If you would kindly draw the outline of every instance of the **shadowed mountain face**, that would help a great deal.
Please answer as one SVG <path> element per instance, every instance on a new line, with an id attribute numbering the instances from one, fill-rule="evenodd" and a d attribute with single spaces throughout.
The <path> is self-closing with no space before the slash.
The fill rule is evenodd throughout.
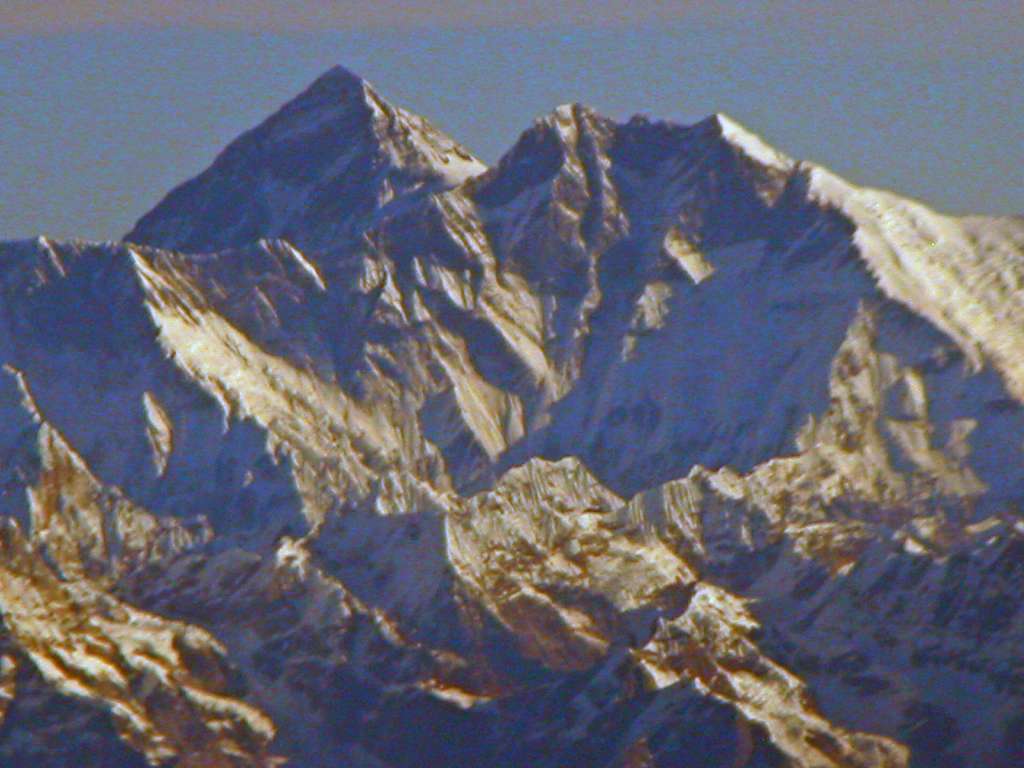
<path id="1" fill-rule="evenodd" d="M 369 84 L 339 66 L 321 76 L 307 90 L 260 125 L 232 142 L 205 173 L 173 190 L 155 210 L 142 218 L 126 239 L 188 251 L 206 251 L 242 246 L 264 237 L 286 237 L 299 247 L 322 247 L 356 236 L 364 225 L 396 199 L 455 186 L 485 167 L 457 144 L 421 118 L 386 103 Z"/>
<path id="2" fill-rule="evenodd" d="M 952 218 L 886 192 L 857 188 L 820 167 L 788 158 L 722 114 L 688 127 L 635 118 L 621 125 L 575 104 L 538 119 L 491 170 L 422 119 L 388 104 L 366 83 L 339 67 L 228 147 L 205 173 L 175 189 L 119 243 L 31 241 L 0 245 L 0 453 L 0 716 L 0 764 L 73 765 L 83 749 L 108 763 L 196 766 L 1016 766 L 1024 756 L 1023 559 L 1024 438 L 1024 221 Z"/>

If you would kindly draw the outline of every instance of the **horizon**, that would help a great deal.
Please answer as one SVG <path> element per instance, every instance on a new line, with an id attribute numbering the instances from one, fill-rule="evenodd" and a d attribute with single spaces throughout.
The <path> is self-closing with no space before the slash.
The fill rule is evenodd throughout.
<path id="1" fill-rule="evenodd" d="M 857 185 L 887 189 L 950 214 L 1024 215 L 1024 149 L 1018 117 L 1024 110 L 1019 78 L 1024 71 L 1024 25 L 1007 23 L 1022 13 L 1010 3 L 988 3 L 984 12 L 942 8 L 925 13 L 870 2 L 864 15 L 839 12 L 840 3 L 814 3 L 811 12 L 789 2 L 743 10 L 736 4 L 720 4 L 711 11 L 686 4 L 673 13 L 642 2 L 629 18 L 617 17 L 604 2 L 584 24 L 566 25 L 560 12 L 539 12 L 531 25 L 504 12 L 470 14 L 461 27 L 453 21 L 466 3 L 441 3 L 448 11 L 432 21 L 425 13 L 402 16 L 389 4 L 362 21 L 323 16 L 336 6 L 305 2 L 301 8 L 318 10 L 324 29 L 301 29 L 272 14 L 265 29 L 195 11 L 140 23 L 129 16 L 61 16 L 48 5 L 49 27 L 30 13 L 16 26 L 11 11 L 0 9 L 0 151 L 0 240 L 34 237 L 118 239 L 171 189 L 202 171 L 227 144 L 293 98 L 331 66 L 341 65 L 369 81 L 387 100 L 425 117 L 491 166 L 532 121 L 564 103 L 579 102 L 619 122 L 635 114 L 686 125 L 718 112 L 725 113 L 792 158 L 821 164 Z"/>

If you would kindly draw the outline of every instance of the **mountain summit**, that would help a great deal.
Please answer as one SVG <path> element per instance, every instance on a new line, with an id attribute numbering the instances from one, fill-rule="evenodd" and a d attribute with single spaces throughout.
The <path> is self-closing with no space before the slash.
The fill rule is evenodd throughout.
<path id="1" fill-rule="evenodd" d="M 373 215 L 394 199 L 420 189 L 435 191 L 456 185 L 486 169 L 483 164 L 424 119 L 389 104 L 368 83 L 340 66 L 320 76 L 310 87 L 261 124 L 233 141 L 202 174 L 174 189 L 156 208 L 143 217 L 125 239 L 185 251 L 208 251 L 244 245 L 263 237 L 286 237 L 301 247 L 320 247 L 357 236 Z"/>
<path id="2" fill-rule="evenodd" d="M 39 239 L 0 246 L 0 764 L 145 766 L 586 767 L 1008 768 L 1024 763 L 1024 463 L 1024 219 L 949 218 L 892 193 L 858 187 L 813 164 L 790 158 L 721 113 L 687 126 L 639 116 L 622 123 L 568 104 L 536 120 L 490 170 L 422 119 L 388 104 L 361 79 L 338 67 L 224 150 L 210 168 L 172 192 L 118 244 Z"/>

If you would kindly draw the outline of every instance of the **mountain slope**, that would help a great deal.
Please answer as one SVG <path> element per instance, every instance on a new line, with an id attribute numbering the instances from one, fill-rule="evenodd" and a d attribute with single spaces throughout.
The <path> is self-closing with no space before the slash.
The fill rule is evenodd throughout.
<path id="1" fill-rule="evenodd" d="M 343 69 L 336 69 L 228 148 L 205 173 L 175 190 L 120 243 L 32 241 L 0 245 L 4 553 L 0 559 L 0 689 L 10 704 L 0 740 L 3 759 L 64 766 L 70 753 L 47 743 L 55 710 L 87 725 L 97 754 L 136 754 L 156 765 L 245 765 L 828 766 L 1014 766 L 1024 750 L 1019 613 L 1023 417 L 1018 289 L 1024 280 L 1024 221 L 950 218 L 888 193 L 858 188 L 817 166 L 787 157 L 723 114 L 686 127 L 638 117 L 621 124 L 573 104 L 538 119 L 492 169 Z"/>

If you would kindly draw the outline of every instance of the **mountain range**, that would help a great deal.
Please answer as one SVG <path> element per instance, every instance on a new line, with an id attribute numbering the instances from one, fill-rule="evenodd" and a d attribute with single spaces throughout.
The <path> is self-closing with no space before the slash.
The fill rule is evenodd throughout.
<path id="1" fill-rule="evenodd" d="M 34 240 L 0 243 L 0 764 L 13 766 L 588 767 L 1010 768 L 1024 762 L 1024 217 L 950 217 L 891 193 L 855 186 L 816 164 L 789 158 L 722 113 L 686 127 L 641 116 L 619 123 L 575 103 L 537 119 L 491 169 L 424 119 L 389 103 L 369 84 L 340 66 L 225 148 L 207 170 L 173 190 L 119 242 Z"/>

